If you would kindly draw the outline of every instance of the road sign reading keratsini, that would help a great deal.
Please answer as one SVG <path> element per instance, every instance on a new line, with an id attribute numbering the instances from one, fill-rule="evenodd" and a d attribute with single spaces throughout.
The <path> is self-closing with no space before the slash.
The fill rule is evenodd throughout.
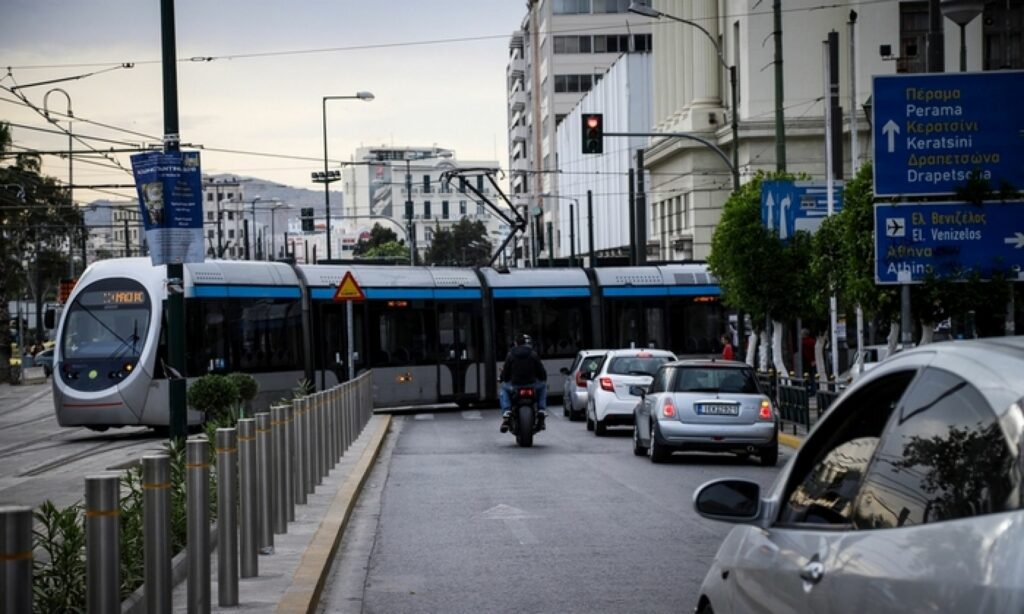
<path id="1" fill-rule="evenodd" d="M 1006 183 L 1018 189 L 1024 188 L 1024 116 L 1016 106 L 1024 97 L 1024 71 L 999 71 L 979 73 L 944 73 L 876 76 L 873 80 L 874 191 L 876 196 L 929 195 L 952 194 L 975 174 L 997 190 Z"/>
<path id="2" fill-rule="evenodd" d="M 1021 272 L 1024 267 L 1024 201 L 986 203 L 979 205 L 964 203 L 907 203 L 875 205 L 875 227 L 876 281 L 881 284 L 919 283 L 930 277 L 962 279 L 975 273 L 988 280 L 996 273 L 1012 278 L 1024 279 Z"/>

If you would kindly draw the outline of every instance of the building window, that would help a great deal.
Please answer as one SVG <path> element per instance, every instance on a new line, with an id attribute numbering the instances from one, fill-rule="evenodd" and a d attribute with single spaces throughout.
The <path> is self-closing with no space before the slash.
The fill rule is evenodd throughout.
<path id="1" fill-rule="evenodd" d="M 652 34 L 637 34 L 633 36 L 633 51 L 640 52 L 648 52 L 652 50 Z"/>
<path id="2" fill-rule="evenodd" d="M 556 93 L 580 93 L 589 91 L 592 87 L 593 83 L 593 79 L 592 75 L 586 74 L 581 75 L 556 75 L 554 83 Z M 556 123 L 558 123 L 564 115 L 556 115 Z"/>
<path id="3" fill-rule="evenodd" d="M 212 221 L 214 220 L 214 212 L 212 211 L 208 211 L 207 214 L 207 220 Z"/>
<path id="4" fill-rule="evenodd" d="M 459 213 L 460 217 L 464 217 L 466 215 L 467 211 L 467 204 L 465 200 L 461 200 L 460 202 L 459 200 Z"/>
<path id="5" fill-rule="evenodd" d="M 233 239 L 235 235 L 235 233 L 234 229 L 229 229 L 228 232 L 228 237 L 229 239 Z"/>
<path id="6" fill-rule="evenodd" d="M 226 200 L 233 200 L 233 194 L 232 192 L 228 192 L 226 195 Z"/>
<path id="7" fill-rule="evenodd" d="M 901 2 L 899 6 L 900 12 L 900 47 L 897 68 L 897 73 L 920 73 L 926 71 L 926 41 L 928 29 L 928 2 Z"/>
<path id="8" fill-rule="evenodd" d="M 591 38 L 588 34 L 583 36 L 574 35 L 570 36 L 553 36 L 553 52 L 556 54 L 567 54 L 590 53 L 592 52 Z"/>
<path id="9" fill-rule="evenodd" d="M 465 193 L 467 189 L 467 183 L 465 177 L 460 176 L 459 179 L 459 191 Z"/>
<path id="10" fill-rule="evenodd" d="M 213 229 L 209 229 L 207 232 L 207 238 L 212 239 L 214 238 L 214 231 Z"/>
<path id="11" fill-rule="evenodd" d="M 234 219 L 233 213 L 232 211 L 228 211 L 228 220 L 231 221 Z"/>
<path id="12" fill-rule="evenodd" d="M 986 3 L 983 15 L 983 37 L 984 41 L 983 58 L 983 69 L 988 70 L 1024 68 L 1024 56 L 1022 56 L 1022 36 L 1021 32 L 1024 27 L 1024 3 L 1016 2 L 1011 6 L 1009 2 L 1005 3 Z"/>
<path id="13" fill-rule="evenodd" d="M 593 53 L 620 53 L 629 51 L 629 35 L 595 35 L 593 43 Z"/>
<path id="14" fill-rule="evenodd" d="M 481 216 L 485 216 L 485 212 L 484 205 L 481 203 L 477 203 L 477 215 L 483 217 Z"/>
<path id="15" fill-rule="evenodd" d="M 431 219 L 431 201 L 424 201 L 423 211 L 425 211 L 423 215 L 424 219 Z"/>
<path id="16" fill-rule="evenodd" d="M 590 0 L 554 0 L 553 9 L 553 14 L 559 15 L 572 14 L 581 14 L 590 13 Z"/>
<path id="17" fill-rule="evenodd" d="M 211 192 L 207 192 L 206 197 L 207 202 L 213 202 L 214 198 L 214 194 Z"/>
<path id="18" fill-rule="evenodd" d="M 442 203 L 442 219 L 448 220 L 450 216 L 449 201 L 445 200 Z"/>
<path id="19" fill-rule="evenodd" d="M 423 175 L 423 193 L 427 194 L 431 193 L 431 179 L 430 175 Z"/>

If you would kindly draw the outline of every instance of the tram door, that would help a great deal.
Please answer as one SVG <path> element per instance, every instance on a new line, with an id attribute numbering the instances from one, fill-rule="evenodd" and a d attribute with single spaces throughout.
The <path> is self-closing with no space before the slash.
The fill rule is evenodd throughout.
<path id="1" fill-rule="evenodd" d="M 481 334 L 480 328 L 481 316 L 479 305 L 471 303 L 446 303 L 438 305 L 438 348 L 439 354 L 438 371 L 439 401 L 469 402 L 480 397 L 483 373 L 482 369 Z"/>

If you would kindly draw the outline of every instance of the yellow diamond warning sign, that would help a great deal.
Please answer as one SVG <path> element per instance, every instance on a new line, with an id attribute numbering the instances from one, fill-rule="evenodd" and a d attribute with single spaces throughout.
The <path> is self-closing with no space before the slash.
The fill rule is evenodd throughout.
<path id="1" fill-rule="evenodd" d="M 365 300 L 365 295 L 363 291 L 356 281 L 350 270 L 345 275 L 338 287 L 333 297 L 333 301 L 337 302 L 350 301 L 361 301 Z"/>

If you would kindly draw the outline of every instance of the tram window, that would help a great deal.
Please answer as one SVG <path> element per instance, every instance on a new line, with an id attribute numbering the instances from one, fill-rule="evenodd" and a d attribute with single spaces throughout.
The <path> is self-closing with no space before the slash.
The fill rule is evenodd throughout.
<path id="1" fill-rule="evenodd" d="M 261 299 L 197 299 L 187 301 L 186 310 L 188 342 L 188 373 L 196 375 L 209 372 L 229 372 L 238 371 L 251 373 L 301 369 L 301 308 L 297 301 Z"/>
<path id="2" fill-rule="evenodd" d="M 369 366 L 374 367 L 425 364 L 431 363 L 436 355 L 434 340 L 437 328 L 436 321 L 432 306 L 422 301 L 411 301 L 408 305 L 400 309 L 389 308 L 386 303 L 372 303 L 368 304 L 369 320 Z"/>
<path id="3" fill-rule="evenodd" d="M 496 320 L 496 356 L 503 358 L 513 343 L 515 336 L 520 333 L 529 334 L 533 339 L 533 347 L 542 358 L 564 357 L 572 358 L 578 350 L 587 348 L 590 327 L 588 301 L 585 297 L 566 299 L 530 299 L 500 300 L 495 302 Z"/>
<path id="4" fill-rule="evenodd" d="M 706 300 L 710 297 L 687 297 L 669 300 L 668 315 L 671 332 L 670 349 L 678 355 L 707 354 L 715 352 L 718 337 L 725 328 L 726 319 L 724 309 L 718 300 Z"/>

